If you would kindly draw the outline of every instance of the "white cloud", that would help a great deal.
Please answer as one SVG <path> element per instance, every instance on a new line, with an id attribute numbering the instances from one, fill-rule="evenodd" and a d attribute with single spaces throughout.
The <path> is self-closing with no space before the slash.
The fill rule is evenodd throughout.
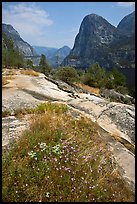
<path id="1" fill-rule="evenodd" d="M 36 3 L 31 3 L 28 2 L 24 3 L 20 3 L 13 5 L 7 6 L 7 8 L 5 4 L 2 10 L 2 19 L 3 23 L 10 24 L 17 30 L 22 38 L 30 43 L 33 42 L 33 39 L 39 38 L 44 35 L 44 34 L 46 27 L 47 27 L 53 24 L 53 22 L 49 17 L 48 13 L 47 12 L 36 5 Z"/>
<path id="2" fill-rule="evenodd" d="M 118 5 L 124 7 L 128 7 L 135 6 L 135 2 L 117 2 Z"/>

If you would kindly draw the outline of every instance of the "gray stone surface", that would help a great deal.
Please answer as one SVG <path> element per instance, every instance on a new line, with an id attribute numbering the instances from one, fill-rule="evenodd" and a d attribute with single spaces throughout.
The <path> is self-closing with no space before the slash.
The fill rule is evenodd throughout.
<path id="1" fill-rule="evenodd" d="M 112 100 L 118 102 L 125 103 L 130 105 L 135 103 L 135 99 L 132 97 L 128 95 L 126 95 L 119 93 L 112 89 L 113 90 L 105 89 L 101 89 L 100 91 L 100 95 L 105 98 L 108 99 L 110 99 L 112 102 Z"/>
<path id="2" fill-rule="evenodd" d="M 121 174 L 125 179 L 134 192 L 135 178 L 135 159 L 134 154 L 129 151 L 124 145 L 117 141 L 112 139 L 111 135 L 116 135 L 124 139 L 128 142 L 134 146 L 135 140 L 135 105 L 129 105 L 116 102 L 110 102 L 103 98 L 90 94 L 74 92 L 73 94 L 69 93 L 58 88 L 58 86 L 50 81 L 47 80 L 43 74 L 40 74 L 39 77 L 36 77 L 21 75 L 19 71 L 18 72 L 14 80 L 13 80 L 2 89 L 2 110 L 9 110 L 13 111 L 19 108 L 30 107 L 34 107 L 38 104 L 42 103 L 46 101 L 55 101 L 62 102 L 68 105 L 72 109 L 68 112 L 74 117 L 79 118 L 80 114 L 82 114 L 98 124 L 101 129 L 100 134 L 102 138 L 106 140 L 119 167 L 122 169 Z M 8 147 L 12 142 L 20 137 L 22 131 L 29 126 L 28 118 L 23 117 L 23 121 L 12 116 L 2 119 L 2 144 L 3 148 Z"/>

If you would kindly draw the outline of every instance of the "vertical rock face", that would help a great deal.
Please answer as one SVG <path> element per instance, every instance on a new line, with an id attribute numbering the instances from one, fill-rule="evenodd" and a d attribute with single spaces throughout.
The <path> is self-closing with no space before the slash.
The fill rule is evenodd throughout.
<path id="1" fill-rule="evenodd" d="M 131 35 L 135 33 L 135 12 L 132 12 L 132 13 L 124 17 L 120 22 L 117 27 L 119 31 L 120 31 L 124 34 L 126 35 L 130 34 Z"/>
<path id="2" fill-rule="evenodd" d="M 123 26 L 126 24 L 124 18 L 121 22 L 117 28 L 113 26 L 106 20 L 100 16 L 99 16 L 95 14 L 90 14 L 85 17 L 82 22 L 79 31 L 78 35 L 76 36 L 74 46 L 70 53 L 64 60 L 62 64 L 63 65 L 68 65 L 73 66 L 77 68 L 86 68 L 92 64 L 96 62 L 99 62 L 101 66 L 103 66 L 107 68 L 114 66 L 121 67 L 121 68 L 128 67 L 134 67 L 134 39 L 130 36 L 124 35 L 126 34 L 121 31 L 123 27 L 128 30 L 128 28 Z M 131 27 L 133 27 L 133 19 L 134 13 L 132 13 L 132 14 L 126 17 L 126 22 L 130 23 L 131 21 Z M 134 34 L 134 29 L 132 29 L 132 30 Z"/>
<path id="3" fill-rule="evenodd" d="M 23 55 L 25 57 L 29 59 L 31 59 L 35 61 L 36 61 L 36 59 L 38 55 L 31 45 L 26 42 L 21 38 L 19 34 L 11 25 L 7 24 L 2 24 L 2 32 L 6 34 L 9 37 L 13 39 L 14 44 L 15 48 L 18 48 L 19 50 Z"/>

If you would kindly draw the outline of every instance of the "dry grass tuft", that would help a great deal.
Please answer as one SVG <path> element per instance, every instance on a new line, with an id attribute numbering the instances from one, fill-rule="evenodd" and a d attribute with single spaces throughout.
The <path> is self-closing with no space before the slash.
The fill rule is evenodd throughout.
<path id="1" fill-rule="evenodd" d="M 13 69 L 9 70 L 6 70 L 5 75 L 16 75 L 17 70 Z"/>
<path id="2" fill-rule="evenodd" d="M 33 70 L 29 69 L 27 70 L 21 70 L 20 73 L 25 75 L 38 76 L 39 76 L 39 73 Z"/>
<path id="3" fill-rule="evenodd" d="M 122 144 L 130 151 L 134 154 L 135 154 L 135 146 L 134 145 L 130 143 L 126 140 L 123 138 L 122 138 L 119 136 L 115 134 L 111 134 L 111 135 L 114 139 Z"/>
<path id="4" fill-rule="evenodd" d="M 94 94 L 98 96 L 100 95 L 99 92 L 100 94 L 100 89 L 98 88 L 91 87 L 87 85 L 80 83 L 76 83 L 76 86 L 78 86 L 83 89 L 90 92 L 90 93 Z"/>
<path id="5" fill-rule="evenodd" d="M 2 76 L 2 86 L 6 85 L 6 84 L 10 83 L 10 80 L 14 79 L 14 77 L 9 75 L 10 76 Z"/>

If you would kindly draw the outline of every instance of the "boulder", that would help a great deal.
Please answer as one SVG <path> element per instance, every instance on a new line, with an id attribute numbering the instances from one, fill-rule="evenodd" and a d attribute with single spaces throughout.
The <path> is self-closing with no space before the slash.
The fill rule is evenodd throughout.
<path id="1" fill-rule="evenodd" d="M 128 104 L 130 105 L 135 103 L 135 99 L 132 97 L 131 96 L 122 94 L 117 92 L 113 89 L 101 89 L 100 91 L 100 95 L 105 98 L 107 99 L 111 99 L 109 100 L 122 103 Z"/>

